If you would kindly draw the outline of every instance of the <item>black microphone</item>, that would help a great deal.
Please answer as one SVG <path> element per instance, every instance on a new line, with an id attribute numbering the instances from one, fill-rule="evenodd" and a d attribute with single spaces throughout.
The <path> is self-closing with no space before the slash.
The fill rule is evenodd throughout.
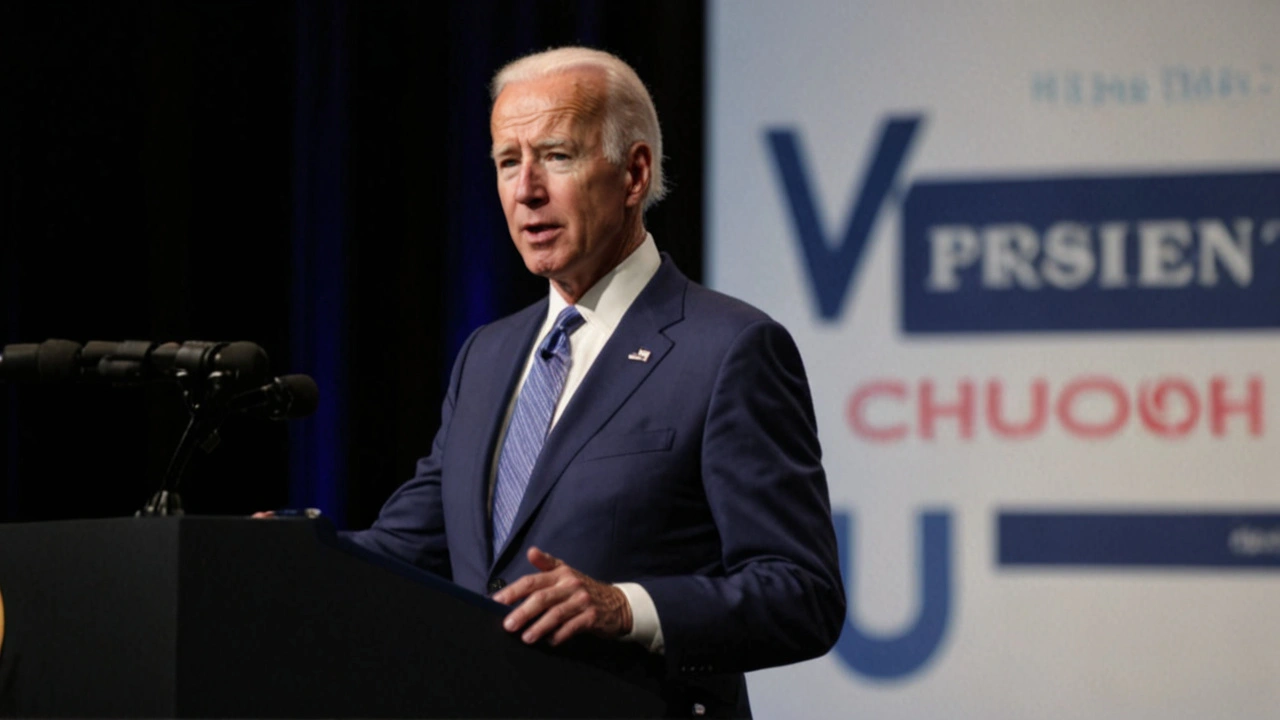
<path id="1" fill-rule="evenodd" d="M 155 379 L 180 379 L 188 377 L 206 378 L 215 374 L 247 384 L 263 381 L 268 375 L 269 359 L 262 347 L 250 342 L 213 342 L 201 341 L 171 342 L 159 344 L 142 341 L 126 341 L 119 343 L 88 343 L 85 347 L 83 364 L 92 367 L 86 371 L 111 382 L 144 382 Z"/>
<path id="2" fill-rule="evenodd" d="M 177 376 L 186 374 L 204 377 L 216 372 L 247 382 L 258 382 L 268 377 L 269 361 L 267 353 L 259 346 L 253 343 L 242 341 L 226 343 L 222 342 L 189 341 L 181 343 L 166 343 L 155 348 L 151 355 L 151 364 L 160 372 Z"/>
<path id="3" fill-rule="evenodd" d="M 80 344 L 67 340 L 51 339 L 41 343 L 13 344 L 5 346 L 0 354 L 0 381 L 23 381 L 54 382 L 76 378 L 78 367 L 78 360 L 82 349 Z"/>
<path id="4" fill-rule="evenodd" d="M 207 378 L 218 372 L 219 377 L 245 384 L 259 382 L 268 377 L 269 358 L 261 346 L 248 342 L 215 342 L 197 341 L 158 343 L 134 340 L 119 342 L 91 341 L 83 346 L 67 340 L 48 340 L 39 344 L 18 344 L 5 346 L 0 357 L 0 380 L 53 382 L 63 380 L 99 380 L 117 384 L 136 384 L 160 380 L 180 380 L 188 377 Z"/>
<path id="5" fill-rule="evenodd" d="M 254 410 L 264 410 L 271 419 L 281 420 L 302 418 L 311 415 L 318 407 L 319 391 L 315 382 L 310 376 L 303 374 L 292 374 L 275 378 L 270 382 L 258 388 L 239 394 L 227 402 L 226 409 L 227 413 Z"/>

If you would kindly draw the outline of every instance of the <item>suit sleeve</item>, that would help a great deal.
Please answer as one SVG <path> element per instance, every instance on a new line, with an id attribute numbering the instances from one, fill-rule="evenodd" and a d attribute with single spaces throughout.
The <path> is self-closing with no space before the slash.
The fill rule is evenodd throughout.
<path id="1" fill-rule="evenodd" d="M 466 357 L 476 335 L 474 332 L 464 344 L 455 361 L 441 412 L 441 423 L 433 441 L 430 455 L 419 460 L 413 478 L 396 490 L 384 505 L 372 527 L 366 530 L 344 534 L 348 539 L 370 550 L 420 567 L 450 580 L 451 569 L 445 531 L 444 513 L 441 492 L 441 473 L 445 443 L 450 426 Z"/>
<path id="2" fill-rule="evenodd" d="M 826 653 L 835 642 L 844 623 L 846 604 L 811 398 L 800 355 L 785 328 L 765 319 L 748 326 L 736 337 L 719 370 L 705 421 L 701 471 L 706 497 L 721 540 L 721 574 L 654 578 L 640 582 L 656 603 L 670 670 L 677 674 L 745 671 L 800 661 Z"/>

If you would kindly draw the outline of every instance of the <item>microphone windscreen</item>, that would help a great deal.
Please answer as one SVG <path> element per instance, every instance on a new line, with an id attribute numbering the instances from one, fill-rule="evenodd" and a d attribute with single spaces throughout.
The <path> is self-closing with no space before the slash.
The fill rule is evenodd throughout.
<path id="1" fill-rule="evenodd" d="M 318 386 L 310 376 L 303 374 L 293 374 L 277 377 L 277 383 L 283 388 L 290 398 L 289 405 L 283 414 L 283 418 L 294 419 L 306 417 L 314 413 L 318 406 L 319 394 Z"/>
<path id="2" fill-rule="evenodd" d="M 77 361 L 82 346 L 78 343 L 66 340 L 50 339 L 40 344 L 38 355 L 38 372 L 40 380 L 45 382 L 71 379 L 78 369 Z"/>
<path id="3" fill-rule="evenodd" d="M 16 381 L 31 381 L 39 378 L 38 364 L 40 345 L 32 343 L 21 343 L 4 346 L 0 359 L 0 379 Z"/>
<path id="4" fill-rule="evenodd" d="M 267 353 L 258 345 L 250 342 L 241 341 L 230 343 L 218 351 L 213 367 L 218 370 L 234 372 L 238 378 L 248 383 L 261 381 L 268 377 L 270 363 Z"/>
<path id="5" fill-rule="evenodd" d="M 81 367 L 92 368 L 96 367 L 103 358 L 114 355 L 119 343 L 106 341 L 90 341 L 85 344 L 81 353 Z"/>

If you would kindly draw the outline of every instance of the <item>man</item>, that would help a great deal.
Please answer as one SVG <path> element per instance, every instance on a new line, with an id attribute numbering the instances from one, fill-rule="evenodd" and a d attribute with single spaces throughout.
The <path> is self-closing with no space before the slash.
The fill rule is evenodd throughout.
<path id="1" fill-rule="evenodd" d="M 651 98 L 631 67 L 607 53 L 581 48 L 562 48 L 516 60 L 494 78 L 491 129 L 498 188 L 511 236 L 529 271 L 550 280 L 549 299 L 475 331 L 457 355 L 431 455 L 419 461 L 416 476 L 389 499 L 373 528 L 350 536 L 365 547 L 411 562 L 513 606 L 503 625 L 526 641 L 559 643 L 580 632 L 638 642 L 665 659 L 674 683 L 730 686 L 726 713 L 746 710 L 742 671 L 807 659 L 828 651 L 844 622 L 845 602 L 810 396 L 799 355 L 786 331 L 758 310 L 689 282 L 658 250 L 643 226 L 643 211 L 663 195 L 661 136 Z"/>

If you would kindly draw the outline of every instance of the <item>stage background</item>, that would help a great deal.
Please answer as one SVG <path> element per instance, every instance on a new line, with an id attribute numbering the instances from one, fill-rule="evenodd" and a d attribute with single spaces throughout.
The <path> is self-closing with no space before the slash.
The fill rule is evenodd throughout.
<path id="1" fill-rule="evenodd" d="M 693 278 L 701 275 L 704 7 L 676 0 L 628 7 L 616 3 L 515 0 L 449 3 L 443 11 L 417 1 L 351 2 L 53 3 L 21 0 L 0 7 L 0 321 L 0 341 L 7 344 L 47 339 L 252 340 L 269 351 L 274 373 L 308 372 L 320 383 L 321 407 L 314 417 L 286 425 L 245 417 L 227 422 L 217 451 L 192 461 L 183 492 L 188 511 L 205 514 L 246 513 L 262 508 L 317 506 L 343 525 L 365 527 L 430 446 L 452 357 L 473 328 L 525 306 L 546 292 L 546 283 L 529 275 L 511 245 L 496 195 L 488 138 L 488 80 L 501 65 L 527 52 L 576 42 L 599 46 L 626 57 L 647 80 L 662 114 L 673 193 L 647 220 L 664 247 Z M 131 515 L 154 490 L 185 423 L 185 410 L 173 388 L 118 389 L 1 386 L 0 405 L 0 521 Z"/>
<path id="2" fill-rule="evenodd" d="M 1275 43 L 1280 7 L 1272 3 L 712 2 L 709 13 L 707 282 L 762 307 L 794 332 L 810 374 L 851 602 L 838 650 L 815 662 L 751 675 L 752 701 L 760 717 L 987 718 L 1260 717 L 1280 703 L 1280 619 L 1267 610 L 1280 587 L 1280 489 L 1274 427 L 1280 316 L 1280 54 Z"/>

